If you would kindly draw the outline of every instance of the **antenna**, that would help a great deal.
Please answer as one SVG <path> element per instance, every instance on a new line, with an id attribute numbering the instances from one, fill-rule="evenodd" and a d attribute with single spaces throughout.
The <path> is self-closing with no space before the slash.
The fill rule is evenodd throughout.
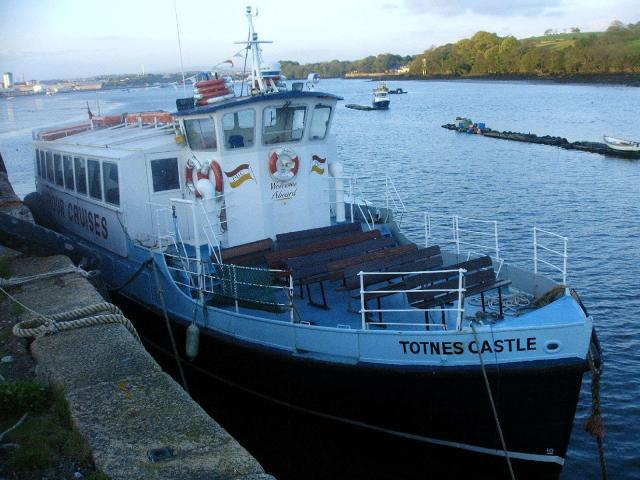
<path id="1" fill-rule="evenodd" d="M 247 50 L 251 57 L 251 62 L 252 66 L 251 71 L 251 91 L 255 94 L 268 92 L 263 79 L 261 70 L 262 60 L 261 50 L 258 44 L 265 43 L 274 43 L 270 41 L 259 41 L 257 33 L 255 32 L 252 20 L 254 16 L 257 16 L 257 9 L 255 15 L 252 14 L 252 8 L 249 6 L 246 7 L 246 15 L 249 26 L 249 36 L 247 41 L 234 42 L 238 44 L 245 44 Z M 256 85 L 257 83 L 257 91 L 255 91 Z"/>
<path id="2" fill-rule="evenodd" d="M 183 90 L 183 94 L 186 98 L 186 89 L 184 69 L 183 64 L 183 60 L 181 44 L 180 30 L 179 29 L 178 14 L 176 0 L 173 0 L 174 7 L 176 23 L 179 51 L 180 64 L 182 79 Z"/>

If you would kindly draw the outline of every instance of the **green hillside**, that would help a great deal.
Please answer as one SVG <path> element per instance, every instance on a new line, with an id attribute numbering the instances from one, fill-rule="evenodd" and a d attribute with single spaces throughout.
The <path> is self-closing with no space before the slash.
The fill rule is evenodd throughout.
<path id="1" fill-rule="evenodd" d="M 635 24 L 625 25 L 616 22 L 604 32 L 586 33 L 553 34 L 519 40 L 512 36 L 500 37 L 494 33 L 479 32 L 469 39 L 427 50 L 410 64 L 410 73 L 415 76 L 450 75 L 458 76 L 520 74 L 544 76 L 560 75 L 616 73 L 640 73 L 640 22 Z"/>
<path id="2" fill-rule="evenodd" d="M 301 64 L 291 61 L 281 61 L 283 74 L 290 78 L 304 78 L 311 72 L 316 72 L 325 77 L 344 77 L 348 72 L 373 73 L 391 73 L 408 64 L 410 77 L 446 76 L 521 75 L 548 76 L 594 74 L 640 74 L 640 23 L 626 25 L 615 21 L 605 32 L 586 32 L 554 33 L 519 40 L 512 36 L 501 37 L 494 33 L 480 31 L 470 38 L 454 43 L 432 48 L 417 56 L 403 56 L 386 53 L 354 61 L 343 61 L 335 60 L 311 64 Z"/>

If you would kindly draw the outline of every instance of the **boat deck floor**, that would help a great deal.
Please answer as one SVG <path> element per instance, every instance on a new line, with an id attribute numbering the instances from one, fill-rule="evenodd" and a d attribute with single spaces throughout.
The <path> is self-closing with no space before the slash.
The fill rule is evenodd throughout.
<path id="1" fill-rule="evenodd" d="M 294 322 L 329 328 L 362 329 L 362 316 L 360 312 L 360 300 L 357 290 L 349 292 L 336 290 L 342 283 L 325 281 L 323 286 L 328 307 L 324 308 L 316 304 L 322 302 L 322 294 L 319 283 L 310 285 L 310 290 L 315 304 L 310 304 L 306 288 L 304 290 L 304 297 L 300 297 L 300 288 L 296 286 L 294 300 Z M 441 330 L 445 324 L 447 330 L 455 329 L 457 301 L 446 306 L 447 311 L 443 314 L 439 307 L 428 312 L 429 328 L 426 324 L 425 312 L 409 305 L 404 294 L 398 293 L 381 299 L 380 310 L 405 310 L 399 311 L 371 312 L 367 314 L 368 329 L 382 329 L 403 331 L 418 330 Z M 463 322 L 467 324 L 474 319 L 489 323 L 494 322 L 498 317 L 497 292 L 487 292 L 485 296 L 485 311 L 483 312 L 480 295 L 465 299 L 465 314 Z M 278 313 L 254 309 L 240 306 L 237 311 L 242 314 L 262 317 L 291 323 L 291 315 L 289 311 Z M 504 318 L 498 322 L 507 326 L 521 319 L 518 309 L 506 305 L 504 309 Z M 504 288 L 503 299 L 508 299 L 511 294 L 518 293 L 512 288 Z M 371 300 L 366 308 L 373 310 L 379 309 L 376 302 Z M 233 310 L 235 306 L 229 306 L 228 309 Z"/>

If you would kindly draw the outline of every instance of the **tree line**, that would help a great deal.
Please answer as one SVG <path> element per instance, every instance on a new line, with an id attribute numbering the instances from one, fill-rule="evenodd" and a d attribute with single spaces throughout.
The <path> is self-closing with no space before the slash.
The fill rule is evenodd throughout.
<path id="1" fill-rule="evenodd" d="M 549 34 L 542 37 L 519 40 L 512 36 L 500 37 L 494 33 L 480 31 L 469 39 L 427 50 L 410 64 L 410 74 L 415 76 L 448 75 L 460 76 L 471 75 L 529 74 L 536 75 L 593 74 L 606 73 L 640 73 L 640 23 L 625 25 L 615 21 L 605 32 L 593 33 Z"/>
<path id="2" fill-rule="evenodd" d="M 403 56 L 387 53 L 352 61 L 342 61 L 338 60 L 304 65 L 291 61 L 281 61 L 282 73 L 292 79 L 305 78 L 312 71 L 324 77 L 343 77 L 349 72 L 372 73 L 392 72 L 404 66 L 409 65 L 408 75 L 413 77 L 445 75 L 449 76 L 500 75 L 520 74 L 542 76 L 584 74 L 629 73 L 640 73 L 640 22 L 627 25 L 615 20 L 605 32 L 582 33 L 575 27 L 571 33 L 559 34 L 547 31 L 544 36 L 519 40 L 512 36 L 501 37 L 494 33 L 481 31 L 467 39 L 437 47 L 433 47 L 416 56 Z"/>
<path id="3" fill-rule="evenodd" d="M 369 56 L 365 58 L 353 61 L 348 61 L 332 60 L 328 62 L 324 62 L 308 64 L 302 64 L 292 61 L 281 61 L 281 71 L 287 78 L 296 79 L 302 79 L 307 77 L 309 73 L 313 72 L 317 73 L 326 78 L 344 77 L 347 73 L 356 71 L 364 73 L 381 73 L 394 71 L 406 65 L 413 60 L 416 56 L 404 56 L 386 53 L 375 56 Z"/>

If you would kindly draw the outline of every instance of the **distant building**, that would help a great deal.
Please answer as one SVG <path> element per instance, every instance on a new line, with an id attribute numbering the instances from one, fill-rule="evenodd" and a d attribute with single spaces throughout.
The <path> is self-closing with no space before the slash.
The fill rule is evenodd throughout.
<path id="1" fill-rule="evenodd" d="M 3 75 L 2 80 L 2 84 L 3 88 L 8 89 L 12 87 L 13 85 L 13 76 L 11 72 L 5 72 Z"/>

